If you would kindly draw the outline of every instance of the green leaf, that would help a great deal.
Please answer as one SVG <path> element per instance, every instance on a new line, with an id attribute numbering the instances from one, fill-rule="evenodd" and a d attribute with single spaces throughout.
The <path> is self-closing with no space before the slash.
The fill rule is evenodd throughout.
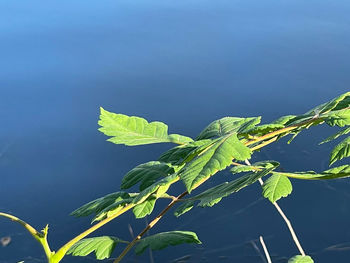
<path id="1" fill-rule="evenodd" d="M 218 120 L 216 120 L 209 124 L 199 135 L 196 139 L 196 140 L 200 140 L 214 138 L 223 136 L 231 133 L 238 132 L 239 129 L 241 129 L 240 133 L 241 132 L 242 132 L 246 129 L 251 128 L 256 124 L 260 122 L 260 117 L 243 118 L 235 117 L 225 117 Z"/>
<path id="2" fill-rule="evenodd" d="M 337 97 L 330 101 L 317 106 L 311 110 L 306 113 L 307 114 L 318 113 L 322 114 L 323 113 L 327 113 L 333 111 L 341 110 L 349 106 L 350 106 L 350 92 L 347 92 Z"/>
<path id="3" fill-rule="evenodd" d="M 164 232 L 160 233 L 150 236 L 144 238 L 139 241 L 138 244 L 135 249 L 135 253 L 139 255 L 140 254 L 141 254 L 149 247 L 153 250 L 160 250 L 172 245 L 172 246 L 186 243 L 190 243 L 201 244 L 201 242 L 198 238 L 196 234 L 194 232 L 186 231 L 171 231 L 169 232 Z"/>
<path id="4" fill-rule="evenodd" d="M 237 133 L 238 134 L 242 134 L 246 133 L 252 129 L 258 124 L 261 122 L 261 117 L 254 117 L 252 118 L 247 118 L 247 121 L 245 122 L 238 128 Z"/>
<path id="5" fill-rule="evenodd" d="M 155 204 L 157 198 L 152 196 L 151 196 L 143 202 L 137 205 L 133 208 L 133 212 L 136 218 L 142 218 L 146 216 L 147 215 L 151 214 L 154 208 Z"/>
<path id="6" fill-rule="evenodd" d="M 141 184 L 140 191 L 146 188 L 152 184 L 158 179 L 162 177 L 165 177 L 175 172 L 174 168 L 169 165 L 169 164 L 157 161 L 152 161 L 137 166 L 127 173 L 122 180 L 121 189 L 127 189 L 140 182 Z"/>
<path id="7" fill-rule="evenodd" d="M 286 127 L 282 124 L 275 124 L 271 123 L 273 124 L 266 124 L 258 126 L 255 127 L 250 130 L 249 130 L 246 132 L 250 135 L 257 136 L 262 136 L 266 134 L 280 129 Z"/>
<path id="8" fill-rule="evenodd" d="M 297 255 L 293 257 L 288 260 L 288 263 L 314 263 L 313 259 L 309 256 L 308 256 Z"/>
<path id="9" fill-rule="evenodd" d="M 123 199 L 115 202 L 104 208 L 103 210 L 96 214 L 97 215 L 93 218 L 92 223 L 98 221 L 100 221 L 106 218 L 108 218 L 114 215 L 124 208 L 126 205 L 131 204 L 134 199 L 134 197 L 138 195 L 137 193 L 131 193 L 130 196 L 130 198 Z"/>
<path id="10" fill-rule="evenodd" d="M 350 165 L 343 165 L 341 166 L 332 168 L 327 170 L 322 173 L 321 172 L 322 177 L 318 179 L 334 179 L 345 178 L 350 176 Z"/>
<path id="11" fill-rule="evenodd" d="M 264 160 L 266 161 L 261 161 L 253 163 L 252 165 L 253 167 L 264 168 L 271 168 L 275 169 L 275 168 L 279 167 L 280 163 L 276 161 L 272 160 Z"/>
<path id="12" fill-rule="evenodd" d="M 199 206 L 204 207 L 208 206 L 212 206 L 220 201 L 224 197 L 226 197 L 254 183 L 259 179 L 264 176 L 270 173 L 274 168 L 263 169 L 263 170 L 252 173 L 242 176 L 235 180 L 230 182 L 225 182 L 214 187 L 210 188 L 203 192 L 191 198 L 191 200 L 200 200 Z"/>
<path id="13" fill-rule="evenodd" d="M 168 187 L 174 182 L 178 180 L 178 176 L 177 174 L 173 174 L 171 175 L 166 177 L 158 181 L 146 188 L 142 191 L 134 198 L 133 203 L 135 204 L 139 204 L 143 202 L 151 195 L 157 192 L 160 187 Z"/>
<path id="14" fill-rule="evenodd" d="M 341 110 L 345 108 L 350 106 L 350 92 L 348 92 L 341 95 L 330 101 L 320 105 L 321 106 L 317 106 L 313 111 L 318 111 L 321 113 L 328 113 L 326 112 Z"/>
<path id="15" fill-rule="evenodd" d="M 236 166 L 230 169 L 230 172 L 233 174 L 237 174 L 237 173 L 254 171 L 263 169 L 264 168 L 273 168 L 273 169 L 277 168 L 280 164 L 279 162 L 271 160 L 265 160 L 267 161 L 262 161 L 254 163 L 251 165 L 242 165 Z"/>
<path id="16" fill-rule="evenodd" d="M 283 116 L 272 122 L 272 124 L 275 124 L 284 125 L 284 126 L 296 119 L 299 116 L 293 115 L 285 115 L 287 116 Z"/>
<path id="17" fill-rule="evenodd" d="M 302 129 L 300 129 L 290 134 L 293 134 L 291 138 L 288 140 L 287 144 L 289 144 L 298 136 Z"/>
<path id="18" fill-rule="evenodd" d="M 331 165 L 337 161 L 350 156 L 350 137 L 347 137 L 347 138 L 337 145 L 335 147 L 332 151 L 330 155 L 330 162 L 329 160 L 330 165 Z"/>
<path id="19" fill-rule="evenodd" d="M 116 203 L 120 204 L 121 201 L 125 200 L 129 200 L 130 197 L 132 197 L 129 193 L 121 191 L 109 194 L 105 196 L 92 201 L 82 206 L 71 213 L 71 215 L 75 216 L 76 217 L 81 217 L 99 213 L 107 207 L 111 205 Z"/>
<path id="20" fill-rule="evenodd" d="M 213 141 L 209 139 L 207 140 L 202 140 L 191 142 L 185 145 L 181 145 L 173 148 L 167 151 L 160 156 L 158 160 L 162 162 L 169 163 L 173 165 L 177 165 L 183 163 L 192 152 L 197 152 L 199 148 L 204 147 L 210 145 Z"/>
<path id="21" fill-rule="evenodd" d="M 96 258 L 100 260 L 110 257 L 117 243 L 124 242 L 125 242 L 115 237 L 107 236 L 100 236 L 102 237 L 86 238 L 79 241 L 75 244 L 68 250 L 67 254 L 71 254 L 73 256 L 86 256 L 91 253 L 95 251 Z"/>
<path id="22" fill-rule="evenodd" d="M 343 116 L 336 116 L 337 114 L 342 115 L 343 110 L 350 106 L 350 92 L 346 92 L 348 93 L 343 94 L 336 98 L 330 101 L 317 106 L 304 114 L 297 116 L 291 116 L 289 120 L 283 123 L 281 123 L 287 126 L 299 124 L 303 122 L 319 116 L 321 121 L 317 122 L 315 121 L 310 125 L 317 125 L 323 123 L 323 118 L 327 119 L 327 123 L 332 126 L 337 125 L 343 125 L 344 126 L 343 122 L 348 122 L 347 117 Z M 280 120 L 285 121 L 287 116 Z M 329 116 L 333 115 L 333 117 Z M 279 122 L 274 122 L 277 123 Z"/>
<path id="23" fill-rule="evenodd" d="M 190 200 L 182 202 L 182 204 L 175 210 L 174 214 L 177 218 L 178 217 L 189 211 L 194 207 L 195 201 L 193 200 Z"/>
<path id="24" fill-rule="evenodd" d="M 286 176 L 279 174 L 275 174 L 270 177 L 270 178 L 266 180 L 262 186 L 263 192 L 263 196 L 268 199 L 273 203 L 283 197 L 285 197 L 289 195 L 292 191 L 292 185 L 290 181 Z"/>
<path id="25" fill-rule="evenodd" d="M 345 109 L 347 110 L 332 111 L 324 115 L 324 121 L 330 126 L 336 126 L 343 127 L 347 125 L 350 125 L 350 109 Z"/>
<path id="26" fill-rule="evenodd" d="M 230 171 L 232 174 L 236 174 L 244 172 L 248 172 L 256 170 L 255 169 L 254 167 L 246 165 L 238 165 L 240 166 L 235 166 L 230 169 Z"/>
<path id="27" fill-rule="evenodd" d="M 293 178 L 297 179 L 314 180 L 323 180 L 336 179 L 345 178 L 350 176 L 350 166 L 348 165 L 342 165 L 344 166 L 335 167 L 333 168 L 320 173 L 317 173 L 313 171 L 303 172 L 293 172 L 295 173 L 287 172 L 273 172 L 273 174 L 279 174 L 287 176 Z"/>
<path id="28" fill-rule="evenodd" d="M 159 122 L 153 122 L 149 123 L 144 119 L 139 117 L 123 115 L 124 114 L 117 114 L 104 110 L 101 106 L 100 111 L 101 109 L 100 119 L 98 123 L 101 127 L 99 130 L 106 135 L 112 137 L 107 140 L 116 144 L 124 144 L 130 146 L 157 143 L 170 142 L 180 144 L 185 144 L 189 142 L 194 141 L 191 138 L 175 134 L 168 135 L 168 127 L 166 124 Z"/>
<path id="29" fill-rule="evenodd" d="M 334 134 L 330 136 L 318 144 L 321 144 L 329 142 L 336 139 L 341 136 L 344 135 L 348 134 L 350 131 L 350 127 L 346 128 L 342 130 L 341 130 Z"/>
<path id="30" fill-rule="evenodd" d="M 242 144 L 237 138 L 237 134 L 233 133 L 218 139 L 212 144 L 206 148 L 203 152 L 196 156 L 190 161 L 179 171 L 179 175 L 181 179 L 184 183 L 188 192 L 190 193 L 195 184 L 203 179 L 208 177 L 214 174 L 218 171 L 222 170 L 231 165 L 232 159 L 243 160 L 249 159 L 251 155 L 250 149 Z"/>

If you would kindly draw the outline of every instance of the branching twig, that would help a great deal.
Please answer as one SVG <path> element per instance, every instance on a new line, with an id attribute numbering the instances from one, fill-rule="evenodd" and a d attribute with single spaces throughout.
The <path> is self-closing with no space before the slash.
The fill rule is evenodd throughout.
<path id="1" fill-rule="evenodd" d="M 278 202 L 274 202 L 272 203 L 280 214 L 283 219 L 287 225 L 288 228 L 292 236 L 293 240 L 297 247 L 299 251 L 302 256 L 305 256 L 305 253 L 298 239 L 290 221 L 284 213 L 277 203 Z M 260 178 L 259 177 L 259 182 L 261 186 L 264 184 L 263 180 Z M 244 160 L 247 165 L 251 165 L 249 161 L 248 160 Z"/>
<path id="2" fill-rule="evenodd" d="M 145 229 L 143 229 L 139 235 L 134 238 L 122 252 L 113 262 L 114 263 L 119 263 L 122 259 L 129 251 L 142 237 L 144 235 L 148 232 L 147 231 L 151 229 L 164 215 L 177 201 L 179 199 L 188 194 L 187 190 L 177 197 L 170 202 L 166 208 L 162 210 L 158 216 L 147 225 Z"/>

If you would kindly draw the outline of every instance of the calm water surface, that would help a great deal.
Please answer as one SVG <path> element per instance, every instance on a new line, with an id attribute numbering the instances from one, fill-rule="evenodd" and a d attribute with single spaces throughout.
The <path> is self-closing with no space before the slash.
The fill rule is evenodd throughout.
<path id="1" fill-rule="evenodd" d="M 102 106 L 111 111 L 163 121 L 169 125 L 170 132 L 196 136 L 206 124 L 223 116 L 262 116 L 265 123 L 286 114 L 298 114 L 349 90 L 350 76 L 350 1 L 273 1 L 269 0 L 175 1 L 38 1 L 26 1 L 0 1 L 0 112 L 1 124 L 0 135 L 1 211 L 10 212 L 30 222 L 39 229 L 50 223 L 49 238 L 53 248 L 57 248 L 78 233 L 88 227 L 90 219 L 74 219 L 68 214 L 82 204 L 107 193 L 117 191 L 124 174 L 138 164 L 155 159 L 172 145 L 153 145 L 129 148 L 105 142 L 105 137 L 97 131 L 98 107 Z M 254 185 L 208 209 L 198 209 L 177 219 L 169 214 L 152 232 L 177 229 L 197 231 L 203 246 L 183 246 L 152 253 L 156 262 L 168 262 L 186 255 L 191 255 L 186 262 L 231 262 L 248 263 L 263 262 L 252 244 L 260 235 L 264 236 L 274 262 L 287 262 L 287 258 L 298 253 L 281 218 L 267 200 L 262 200 L 259 185 Z M 324 182 L 294 182 L 294 194 L 280 203 L 292 221 L 306 251 L 313 256 L 316 262 L 349 262 L 350 249 L 333 249 L 328 247 L 341 243 L 346 247 L 350 247 L 350 233 L 349 180 Z M 327 168 L 328 154 L 332 145 L 316 145 L 334 130 L 325 128 L 307 131 L 290 145 L 282 142 L 263 150 L 254 159 L 276 159 L 288 170 L 321 170 Z M 0 262 L 45 262 L 41 249 L 21 227 L 0 219 L 0 236 L 12 236 L 10 246 L 0 248 Z M 145 220 L 136 221 L 130 213 L 104 228 L 95 235 L 112 234 L 129 240 L 128 222 L 137 233 L 145 226 Z M 140 257 L 129 256 L 127 262 L 151 262 L 147 253 Z M 94 262 L 93 257 L 83 259 L 68 257 L 62 262 Z M 230 175 L 223 173 L 213 180 L 218 183 Z M 157 210 L 163 205 L 159 202 Z"/>

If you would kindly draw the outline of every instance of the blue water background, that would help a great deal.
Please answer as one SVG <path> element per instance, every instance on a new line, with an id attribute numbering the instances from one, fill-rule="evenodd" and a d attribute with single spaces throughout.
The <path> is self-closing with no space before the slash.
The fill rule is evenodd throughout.
<path id="1" fill-rule="evenodd" d="M 0 136 L 0 211 L 10 212 L 28 221 L 39 229 L 50 223 L 49 241 L 54 250 L 90 225 L 90 218 L 78 219 L 68 216 L 71 211 L 90 200 L 118 190 L 123 175 L 138 164 L 155 159 L 172 145 L 152 145 L 136 147 L 118 146 L 105 141 L 106 137 L 97 131 L 99 105 L 110 111 L 166 122 L 171 132 L 195 137 L 210 121 L 226 116 L 263 116 L 263 122 L 269 122 L 283 115 L 303 113 L 313 107 L 349 90 L 350 76 L 350 1 L 257 0 L 115 1 L 8 1 L 0 1 Z M 262 250 L 257 240 L 260 235 L 264 236 L 274 262 L 284 262 L 298 252 L 283 221 L 268 201 L 261 199 L 260 185 L 253 185 L 209 209 L 197 209 L 177 219 L 169 213 L 151 232 L 166 231 L 176 229 L 196 231 L 203 242 L 201 246 L 185 245 L 153 253 L 155 262 L 168 262 L 186 255 L 190 255 L 186 262 L 234 262 L 247 263 L 264 262 L 253 247 L 252 241 Z M 292 222 L 304 248 L 318 262 L 348 262 L 350 257 L 350 238 L 349 179 L 325 182 L 307 182 L 293 181 L 294 188 L 292 196 L 279 202 Z M 264 149 L 253 160 L 274 159 L 280 161 L 285 170 L 327 170 L 328 154 L 334 144 L 317 146 L 321 140 L 337 129 L 312 129 L 297 137 L 291 145 L 281 142 Z M 12 236 L 12 242 L 8 247 L 0 247 L 0 262 L 45 262 L 41 248 L 19 225 L 0 219 L 0 236 Z M 131 212 L 93 234 L 99 235 L 110 234 L 129 240 L 128 222 L 136 234 L 146 225 L 144 220 L 135 221 Z M 144 256 L 136 257 L 131 254 L 124 262 L 150 262 L 148 251 Z M 61 262 L 95 262 L 93 256 L 83 259 L 68 257 Z M 205 186 L 233 178 L 224 172 Z M 330 246 L 344 242 L 345 249 L 340 250 Z M 159 202 L 156 212 L 167 203 Z M 181 191 L 183 187 L 179 184 L 176 190 Z"/>

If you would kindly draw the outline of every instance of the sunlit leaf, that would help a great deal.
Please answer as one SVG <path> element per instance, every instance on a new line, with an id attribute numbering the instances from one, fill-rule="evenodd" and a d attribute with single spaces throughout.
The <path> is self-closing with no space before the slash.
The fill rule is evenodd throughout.
<path id="1" fill-rule="evenodd" d="M 188 243 L 201 244 L 201 242 L 198 238 L 196 234 L 194 232 L 186 231 L 172 231 L 168 232 L 164 232 L 160 233 L 150 236 L 144 238 L 139 241 L 137 246 L 135 248 L 135 253 L 139 255 L 143 253 L 148 247 L 152 249 L 153 250 L 160 250 L 165 248 L 171 245 L 173 246 L 181 244 Z"/>
<path id="2" fill-rule="evenodd" d="M 350 137 L 345 138 L 342 142 L 335 146 L 330 155 L 330 165 L 337 161 L 350 156 Z"/>
<path id="3" fill-rule="evenodd" d="M 237 135 L 233 133 L 218 139 L 201 153 L 195 157 L 189 162 L 179 171 L 179 175 L 181 179 L 184 183 L 186 187 L 188 192 L 191 192 L 192 188 L 200 181 L 216 173 L 216 172 L 224 169 L 232 163 L 232 159 L 243 160 L 249 159 L 251 155 L 251 152 L 249 148 L 245 146 L 238 140 Z"/>
<path id="4" fill-rule="evenodd" d="M 230 171 L 232 174 L 236 174 L 244 172 L 254 171 L 255 169 L 254 167 L 246 165 L 238 165 L 240 166 L 235 166 L 230 169 Z"/>
<path id="5" fill-rule="evenodd" d="M 143 202 L 137 205 L 133 208 L 133 212 L 136 218 L 142 218 L 146 216 L 147 215 L 151 214 L 154 208 L 156 200 L 156 197 L 151 196 Z"/>
<path id="6" fill-rule="evenodd" d="M 343 127 L 347 125 L 350 125 L 350 109 L 345 109 L 347 110 L 332 111 L 324 115 L 324 121 L 330 126 L 336 126 Z"/>
<path id="7" fill-rule="evenodd" d="M 288 260 L 288 263 L 314 263 L 313 259 L 309 256 L 308 256 L 297 255 L 293 257 Z"/>
<path id="8" fill-rule="evenodd" d="M 92 221 L 93 222 L 100 221 L 106 218 L 108 218 L 114 215 L 124 208 L 126 205 L 131 204 L 134 199 L 135 196 L 137 196 L 137 193 L 132 193 L 129 198 L 127 198 L 114 202 L 106 207 L 98 213 L 95 216 Z"/>
<path id="9" fill-rule="evenodd" d="M 242 133 L 245 129 L 249 129 L 260 122 L 260 117 L 243 118 L 235 117 L 225 117 L 218 120 L 216 120 L 209 124 L 199 135 L 196 139 L 196 140 L 200 140 L 214 138 L 223 136 L 232 133 L 237 132 L 240 128 Z"/>
<path id="10" fill-rule="evenodd" d="M 118 238 L 109 236 L 99 236 L 101 237 L 87 238 L 83 239 L 79 241 L 75 244 L 68 250 L 67 254 L 71 254 L 73 256 L 86 256 L 94 252 L 96 256 L 97 259 L 101 260 L 110 257 L 117 243 L 124 242 Z"/>
<path id="11" fill-rule="evenodd" d="M 130 146 L 138 145 L 155 143 L 170 142 L 174 143 L 181 144 L 187 143 L 193 141 L 191 138 L 187 137 L 181 135 L 173 134 L 168 135 L 168 127 L 166 124 L 159 122 L 154 122 L 148 123 L 145 119 L 138 117 L 112 113 L 101 108 L 100 120 L 99 120 L 98 124 L 102 127 L 98 130 L 106 135 L 112 137 L 107 140 L 116 144 L 124 144 Z"/>
<path id="12" fill-rule="evenodd" d="M 273 203 L 283 197 L 285 197 L 289 195 L 292 191 L 292 185 L 290 181 L 286 176 L 279 174 L 275 174 L 270 177 L 270 178 L 266 180 L 262 186 L 263 192 L 263 196 L 268 199 Z"/>
<path id="13" fill-rule="evenodd" d="M 318 144 L 321 144 L 329 142 L 336 139 L 341 136 L 344 135 L 348 134 L 350 131 L 350 127 L 343 129 L 332 135 L 327 138 Z"/>
<path id="14" fill-rule="evenodd" d="M 148 197 L 154 193 L 156 193 L 159 188 L 163 186 L 164 187 L 168 187 L 174 182 L 178 180 L 177 174 L 173 174 L 173 175 L 168 176 L 158 181 L 146 188 L 137 195 L 133 201 L 134 204 L 139 204 L 146 200 Z"/>
<path id="15" fill-rule="evenodd" d="M 127 189 L 140 182 L 141 184 L 140 190 L 142 190 L 153 184 L 156 180 L 160 178 L 165 177 L 175 172 L 174 168 L 169 165 L 169 164 L 161 162 L 156 161 L 152 161 L 137 166 L 127 173 L 122 180 L 121 189 Z"/>

